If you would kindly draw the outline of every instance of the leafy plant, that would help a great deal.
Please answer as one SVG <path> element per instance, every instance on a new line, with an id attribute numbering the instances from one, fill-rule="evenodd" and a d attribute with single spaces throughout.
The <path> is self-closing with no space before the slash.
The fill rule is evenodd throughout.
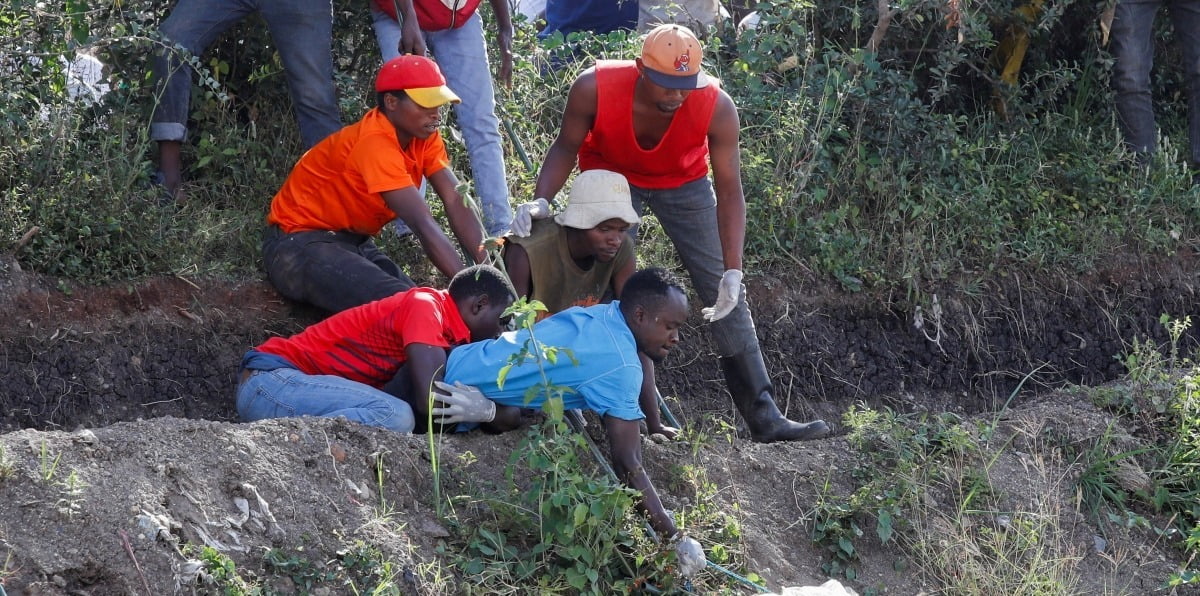
<path id="1" fill-rule="evenodd" d="M 56 502 L 59 512 L 70 518 L 82 511 L 82 502 L 83 492 L 87 485 L 80 478 L 76 471 L 72 470 L 65 479 L 57 484 L 62 492 L 62 496 Z"/>
<path id="2" fill-rule="evenodd" d="M 278 548 L 273 548 L 266 551 L 263 558 L 266 569 L 271 572 L 285 576 L 291 579 L 297 587 L 305 591 L 336 579 L 337 574 L 328 569 L 322 568 L 297 553 L 289 554 Z"/>
<path id="3" fill-rule="evenodd" d="M 583 436 L 570 431 L 564 418 L 562 395 L 571 389 L 553 384 L 546 371 L 545 363 L 556 363 L 562 350 L 539 343 L 533 328 L 538 312 L 546 309 L 539 302 L 521 299 L 504 312 L 529 335 L 522 347 L 498 373 L 498 382 L 502 387 L 508 372 L 514 367 L 530 363 L 539 367 L 543 382 L 533 385 L 526 395 L 526 403 L 544 392 L 548 418 L 542 427 L 529 432 L 511 459 L 505 475 L 514 488 L 509 501 L 491 502 L 491 506 L 506 511 L 503 524 L 478 526 L 467 541 L 465 558 L 460 564 L 467 575 L 502 578 L 507 582 L 534 581 L 544 589 L 568 589 L 581 593 L 603 593 L 628 583 L 631 568 L 620 550 L 632 547 L 634 540 L 625 527 L 633 509 L 634 492 L 608 479 L 596 479 L 587 473 L 581 456 L 588 453 Z M 525 537 L 534 543 L 522 550 L 513 543 Z M 528 478 L 529 487 L 516 488 L 521 478 Z"/>
<path id="4" fill-rule="evenodd" d="M 338 560 L 349 577 L 348 582 L 354 594 L 368 594 L 375 596 L 397 595 L 402 593 L 396 579 L 400 574 L 394 567 L 393 563 L 376 548 L 360 540 L 355 542 L 353 546 L 338 552 Z"/>
<path id="5" fill-rule="evenodd" d="M 264 592 L 260 586 L 244 579 L 238 571 L 236 564 L 231 558 L 210 546 L 201 546 L 199 550 L 199 559 L 202 565 L 204 582 L 202 593 L 215 593 L 227 596 L 259 596 Z"/>
<path id="6" fill-rule="evenodd" d="M 552 593 L 604 594 L 641 589 L 670 591 L 679 587 L 674 574 L 673 551 L 653 541 L 635 508 L 637 493 L 621 484 L 612 476 L 602 455 L 588 444 L 588 437 L 568 426 L 562 398 L 570 388 L 556 385 L 546 366 L 567 359 L 577 364 L 571 351 L 540 343 L 533 325 L 538 311 L 545 308 L 536 301 L 519 300 L 504 314 L 513 315 L 515 327 L 529 333 L 521 350 L 512 355 L 497 377 L 502 385 L 513 366 L 538 366 L 543 379 L 525 394 L 527 401 L 542 395 L 547 418 L 540 426 L 530 429 L 515 450 L 505 470 L 506 488 L 499 494 L 480 497 L 458 497 L 457 502 L 480 504 L 469 509 L 487 511 L 487 515 L 466 526 L 456 566 L 473 581 L 468 591 L 486 593 L 523 588 Z M 713 556 L 729 557 L 725 542 L 736 542 L 741 533 L 735 522 L 713 511 L 694 508 L 677 514 L 676 521 L 694 530 L 712 528 L 718 540 Z M 704 585 L 720 586 L 724 578 L 712 578 Z M 716 492 L 712 485 L 700 485 L 703 490 Z"/>

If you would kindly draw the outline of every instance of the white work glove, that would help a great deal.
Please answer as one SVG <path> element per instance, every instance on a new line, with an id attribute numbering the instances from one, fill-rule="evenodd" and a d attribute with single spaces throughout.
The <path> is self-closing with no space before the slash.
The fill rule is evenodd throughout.
<path id="1" fill-rule="evenodd" d="M 537 198 L 536 200 L 518 205 L 515 210 L 511 230 L 514 235 L 521 237 L 527 237 L 531 234 L 533 220 L 544 219 L 551 215 L 551 209 L 548 201 L 544 198 Z"/>
<path id="2" fill-rule="evenodd" d="M 707 564 L 706 556 L 700 543 L 694 539 L 686 536 L 679 537 L 675 544 L 675 551 L 680 573 L 685 577 L 690 578 L 705 568 Z"/>
<path id="3" fill-rule="evenodd" d="M 435 407 L 431 409 L 431 414 L 436 417 L 435 422 L 443 424 L 450 424 L 464 422 L 486 423 L 494 420 L 496 415 L 496 404 L 490 400 L 475 387 L 456 382 L 452 385 L 439 381 L 434 381 L 435 385 L 440 391 L 434 391 L 434 399 L 449 406 L 445 407 Z"/>
<path id="4" fill-rule="evenodd" d="M 738 304 L 742 288 L 742 271 L 735 269 L 730 269 L 725 271 L 719 283 L 717 300 L 713 306 L 702 308 L 702 314 L 705 320 L 710 322 L 718 320 L 728 315 Z"/>

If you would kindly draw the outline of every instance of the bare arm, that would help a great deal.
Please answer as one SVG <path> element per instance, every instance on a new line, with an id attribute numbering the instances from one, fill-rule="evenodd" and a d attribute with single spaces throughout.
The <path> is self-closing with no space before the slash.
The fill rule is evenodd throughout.
<path id="1" fill-rule="evenodd" d="M 447 277 L 451 277 L 464 267 L 460 256 L 435 220 L 414 186 L 381 193 L 386 204 L 415 234 L 432 263 Z"/>
<path id="2" fill-rule="evenodd" d="M 519 428 L 525 425 L 525 419 L 522 415 L 521 408 L 514 406 L 509 406 L 497 404 L 496 415 L 492 421 L 481 425 L 483 429 L 493 433 L 500 433 L 505 432 Z"/>
<path id="3" fill-rule="evenodd" d="M 513 58 L 511 48 L 513 31 L 509 6 L 509 0 L 489 0 L 498 27 L 497 36 L 497 43 L 501 58 L 499 77 L 506 87 L 511 87 L 511 81 Z"/>
<path id="4" fill-rule="evenodd" d="M 628 280 L 636 271 L 636 258 L 632 258 L 613 273 L 611 284 L 614 296 L 619 299 L 623 290 L 624 285 Z M 633 242 L 632 238 L 627 238 L 626 242 Z"/>
<path id="5" fill-rule="evenodd" d="M 481 225 L 474 211 L 469 208 L 457 189 L 458 181 L 451 169 L 447 167 L 431 175 L 428 179 L 431 186 L 441 199 L 452 231 L 466 255 L 473 259 L 475 263 L 482 263 L 486 256 L 482 246 L 483 233 Z"/>
<path id="6" fill-rule="evenodd" d="M 641 508 L 647 516 L 652 527 L 664 538 L 673 537 L 677 532 L 677 528 L 666 512 L 652 483 L 641 463 L 641 438 L 638 422 L 620 419 L 605 415 L 604 422 L 609 439 L 613 466 L 618 478 L 626 485 L 642 493 Z"/>
<path id="7" fill-rule="evenodd" d="M 675 439 L 679 434 L 679 429 L 674 427 L 665 425 L 662 420 L 659 405 L 659 392 L 656 386 L 655 365 L 650 358 L 639 352 L 638 356 L 643 368 L 643 379 L 639 397 L 639 404 L 644 415 L 648 434 L 660 434 L 670 439 Z"/>
<path id="8" fill-rule="evenodd" d="M 506 243 L 504 250 L 504 260 L 505 268 L 513 285 L 518 297 L 529 297 L 531 290 L 531 269 L 528 254 L 524 247 L 518 244 Z"/>
<path id="9" fill-rule="evenodd" d="M 413 407 L 415 417 L 419 420 L 425 420 L 429 412 L 429 394 L 434 380 L 442 380 L 447 357 L 445 348 L 427 344 L 413 343 L 405 347 L 405 352 L 407 359 L 406 366 L 409 372 L 410 385 L 408 389 L 410 397 L 409 402 Z"/>
<path id="10" fill-rule="evenodd" d="M 412 0 L 394 0 L 401 25 L 401 38 L 397 49 L 401 55 L 410 53 L 424 56 L 427 52 L 426 44 L 418 20 Z"/>
<path id="11" fill-rule="evenodd" d="M 718 232 L 722 247 L 724 269 L 742 269 L 743 250 L 745 237 L 746 205 L 740 176 L 739 123 L 738 113 L 732 100 L 723 90 L 719 90 L 717 102 L 710 125 L 708 137 L 717 208 Z"/>
<path id="12" fill-rule="evenodd" d="M 580 147 L 593 125 L 596 113 L 597 95 L 594 69 L 590 69 L 579 76 L 570 89 L 559 134 L 547 152 L 540 169 L 534 191 L 534 196 L 550 200 L 561 190 L 576 163 L 576 158 Z"/>

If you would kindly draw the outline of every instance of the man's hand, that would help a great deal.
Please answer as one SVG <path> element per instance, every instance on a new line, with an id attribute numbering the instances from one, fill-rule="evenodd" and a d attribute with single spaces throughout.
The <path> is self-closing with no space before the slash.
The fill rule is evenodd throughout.
<path id="1" fill-rule="evenodd" d="M 411 18 L 404 18 L 401 30 L 401 37 L 398 50 L 401 55 L 408 54 L 413 54 L 424 57 L 427 53 L 427 48 L 425 40 L 414 12 Z"/>
<path id="2" fill-rule="evenodd" d="M 730 269 L 725 271 L 719 283 L 717 300 L 713 306 L 702 308 L 702 314 L 705 320 L 710 322 L 718 320 L 728 315 L 738 304 L 742 289 L 742 271 L 735 269 Z"/>
<path id="3" fill-rule="evenodd" d="M 544 219 L 551 215 L 551 211 L 549 203 L 545 198 L 539 198 L 534 201 L 520 204 L 515 210 L 511 230 L 514 235 L 521 237 L 527 237 L 531 234 L 533 220 Z"/>
<path id="4" fill-rule="evenodd" d="M 668 441 L 675 440 L 681 432 L 679 428 L 673 427 L 665 424 L 661 424 L 656 428 L 647 428 L 648 435 L 653 441 L 656 435 L 663 437 Z M 662 442 L 661 440 L 657 442 Z"/>
<path id="5" fill-rule="evenodd" d="M 675 551 L 680 572 L 685 577 L 691 577 L 700 571 L 704 569 L 707 564 L 706 557 L 702 547 L 698 541 L 686 536 L 680 536 L 675 543 Z"/>
<path id="6" fill-rule="evenodd" d="M 487 398 L 474 386 L 464 385 L 460 382 L 451 385 L 441 381 L 435 381 L 434 385 L 441 391 L 434 391 L 433 396 L 435 400 L 448 405 L 447 407 L 434 407 L 430 411 L 433 416 L 441 416 L 440 420 L 435 417 L 435 422 L 446 424 L 465 422 L 487 423 L 493 421 L 496 416 L 496 404 Z"/>

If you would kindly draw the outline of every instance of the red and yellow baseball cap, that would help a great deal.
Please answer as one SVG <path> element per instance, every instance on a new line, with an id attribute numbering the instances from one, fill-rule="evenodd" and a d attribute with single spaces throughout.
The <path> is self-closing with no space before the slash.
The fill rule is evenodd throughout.
<path id="1" fill-rule="evenodd" d="M 376 78 L 375 85 L 376 92 L 403 91 L 418 105 L 428 108 L 438 107 L 450 102 L 457 103 L 461 102 L 460 98 L 446 86 L 446 81 L 436 63 L 427 57 L 407 54 L 391 59 L 382 66 Z"/>
<path id="2" fill-rule="evenodd" d="M 708 77 L 702 72 L 701 65 L 703 50 L 696 36 L 686 27 L 675 24 L 662 24 L 651 30 L 645 38 L 642 53 L 643 72 L 650 81 L 660 86 L 672 89 L 696 89 L 706 87 L 709 83 Z"/>

